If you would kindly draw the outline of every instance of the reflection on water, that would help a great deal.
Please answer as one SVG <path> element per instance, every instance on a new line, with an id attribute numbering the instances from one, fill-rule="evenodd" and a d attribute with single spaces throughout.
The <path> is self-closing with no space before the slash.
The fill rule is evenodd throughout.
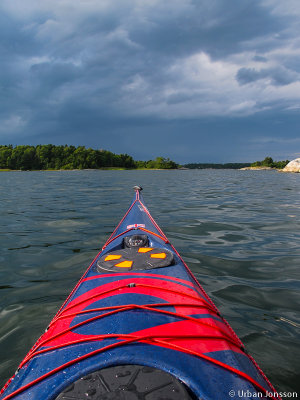
<path id="1" fill-rule="evenodd" d="M 298 375 L 300 355 L 299 278 L 300 244 L 300 174 L 280 174 L 269 171 L 200 171 L 66 171 L 44 172 L 9 172 L 0 174 L 0 229 L 1 241 L 0 264 L 0 347 L 1 358 L 0 373 L 1 385 L 14 372 L 18 364 L 43 330 L 125 212 L 133 195 L 132 186 L 138 184 L 143 185 L 146 204 L 169 238 L 187 262 L 196 276 L 277 389 L 283 391 L 300 391 Z"/>

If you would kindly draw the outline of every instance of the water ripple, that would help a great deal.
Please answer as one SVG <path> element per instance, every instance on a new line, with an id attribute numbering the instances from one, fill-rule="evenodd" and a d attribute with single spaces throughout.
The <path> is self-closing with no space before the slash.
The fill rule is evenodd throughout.
<path id="1" fill-rule="evenodd" d="M 8 379 L 28 350 L 42 332 L 63 301 L 103 244 L 125 212 L 133 195 L 132 186 L 139 184 L 144 187 L 146 202 L 154 217 L 186 261 L 197 278 L 236 331 L 275 386 L 282 391 L 300 391 L 300 385 L 298 377 L 300 354 L 299 310 L 300 306 L 300 275 L 299 271 L 300 249 L 300 174 L 280 174 L 270 171 L 200 171 L 102 171 L 6 172 L 0 173 L 0 228 L 1 240 L 0 271 L 0 350 L 1 354 L 0 375 L 1 384 Z"/>

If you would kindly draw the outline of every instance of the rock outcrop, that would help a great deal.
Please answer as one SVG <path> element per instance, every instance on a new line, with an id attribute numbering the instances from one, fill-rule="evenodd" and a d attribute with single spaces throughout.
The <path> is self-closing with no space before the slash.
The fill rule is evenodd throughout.
<path id="1" fill-rule="evenodd" d="M 268 167 L 264 166 L 256 166 L 254 167 L 248 167 L 240 168 L 240 170 L 253 170 L 257 171 L 268 170 L 275 170 L 275 168 Z"/>
<path id="2" fill-rule="evenodd" d="M 296 172 L 300 173 L 300 158 L 297 158 L 297 159 L 290 161 L 282 171 L 285 172 Z"/>

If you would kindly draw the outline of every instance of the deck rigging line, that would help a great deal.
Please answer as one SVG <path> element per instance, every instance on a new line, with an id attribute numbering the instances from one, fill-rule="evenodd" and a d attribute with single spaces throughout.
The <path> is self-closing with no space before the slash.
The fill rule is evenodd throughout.
<path id="1" fill-rule="evenodd" d="M 86 299 L 63 309 L 52 321 L 48 327 L 53 327 L 60 319 L 81 315 L 86 313 L 108 311 L 106 313 L 90 318 L 64 330 L 44 340 L 41 339 L 25 358 L 18 368 L 21 368 L 33 358 L 39 355 L 76 344 L 110 339 L 115 339 L 119 341 L 88 353 L 67 362 L 39 377 L 6 396 L 3 400 L 8 400 L 64 369 L 81 361 L 115 348 L 141 342 L 165 347 L 198 357 L 229 371 L 237 375 L 251 383 L 254 387 L 265 395 L 270 398 L 279 398 L 269 392 L 249 375 L 202 353 L 171 343 L 169 339 L 182 339 L 223 340 L 238 348 L 243 351 L 244 347 L 239 339 L 235 340 L 220 328 L 190 316 L 176 312 L 158 309 L 156 307 L 169 306 L 182 306 L 187 307 L 187 306 L 203 308 L 216 313 L 215 309 L 204 299 L 172 289 L 163 288 L 154 285 L 137 284 L 137 283 L 119 286 L 113 289 L 99 293 L 93 296 L 95 298 L 123 288 L 134 287 L 147 287 L 175 293 L 179 294 L 184 297 L 191 298 L 205 304 L 181 303 L 160 303 L 141 305 L 133 304 L 98 308 L 71 313 L 67 313 L 72 309 L 88 300 Z M 117 313 L 130 311 L 132 310 L 144 310 L 172 316 L 198 324 L 212 328 L 219 332 L 222 336 L 214 335 L 187 335 L 177 334 L 145 335 L 123 334 L 112 334 L 96 335 L 92 337 L 80 339 L 50 347 L 43 349 L 39 349 L 49 342 L 81 326 L 85 325 L 98 319 L 104 318 Z"/>

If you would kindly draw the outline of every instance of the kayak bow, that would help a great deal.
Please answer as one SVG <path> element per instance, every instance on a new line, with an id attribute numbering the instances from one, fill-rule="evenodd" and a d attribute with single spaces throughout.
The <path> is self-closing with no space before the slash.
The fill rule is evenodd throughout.
<path id="1" fill-rule="evenodd" d="M 142 199 L 140 187 L 135 187 L 135 196 L 127 212 L 51 322 L 45 332 L 37 341 L 21 363 L 15 374 L 1 390 L 0 400 L 19 399 L 25 400 L 109 399 L 147 400 L 160 399 L 183 399 L 222 400 L 254 397 L 267 398 L 280 398 L 252 357 L 248 355 L 242 343 L 192 274 L 176 250 L 151 216 Z"/>

